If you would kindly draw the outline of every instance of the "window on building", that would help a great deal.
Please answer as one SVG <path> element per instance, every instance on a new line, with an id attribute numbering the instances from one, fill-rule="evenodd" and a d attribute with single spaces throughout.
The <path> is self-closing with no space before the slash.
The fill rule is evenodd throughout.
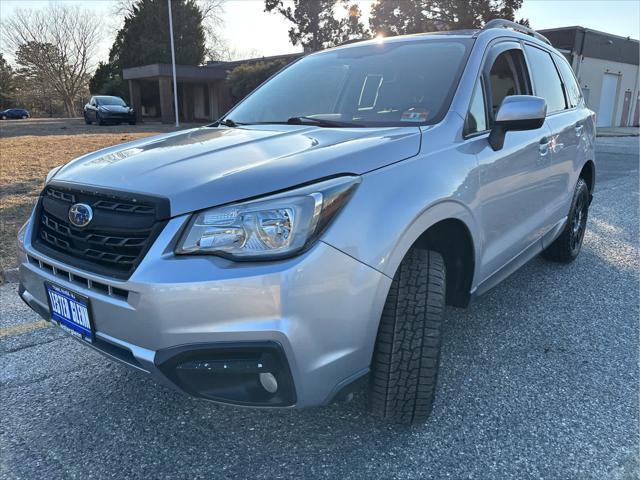
<path id="1" fill-rule="evenodd" d="M 547 113 L 553 113 L 565 109 L 566 105 L 560 77 L 549 53 L 543 50 L 526 44 L 525 48 L 529 62 L 534 86 L 534 94 L 545 99 L 547 103 Z"/>

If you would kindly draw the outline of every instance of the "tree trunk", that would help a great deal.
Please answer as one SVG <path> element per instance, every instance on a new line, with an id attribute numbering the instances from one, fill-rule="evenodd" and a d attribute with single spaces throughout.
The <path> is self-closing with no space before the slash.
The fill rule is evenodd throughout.
<path id="1" fill-rule="evenodd" d="M 72 98 L 65 96 L 64 99 L 64 104 L 66 116 L 69 118 L 75 117 L 76 115 L 74 103 Z"/>

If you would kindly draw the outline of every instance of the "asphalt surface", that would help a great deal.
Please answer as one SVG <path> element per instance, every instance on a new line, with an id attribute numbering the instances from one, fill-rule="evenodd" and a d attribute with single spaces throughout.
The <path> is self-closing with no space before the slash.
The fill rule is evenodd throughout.
<path id="1" fill-rule="evenodd" d="M 640 479 L 639 329 L 638 142 L 637 138 L 598 139 L 598 183 L 583 250 L 577 261 L 567 267 L 536 259 L 466 310 L 448 309 L 437 401 L 431 418 L 423 427 L 401 428 L 379 422 L 366 414 L 364 393 L 357 394 L 354 401 L 325 408 L 296 411 L 262 411 L 220 406 L 184 397 L 81 346 L 57 329 L 46 327 L 18 300 L 15 283 L 0 287 L 1 316 L 0 331 L 0 478 L 168 478 L 177 479 L 274 478 L 597 479 Z"/>

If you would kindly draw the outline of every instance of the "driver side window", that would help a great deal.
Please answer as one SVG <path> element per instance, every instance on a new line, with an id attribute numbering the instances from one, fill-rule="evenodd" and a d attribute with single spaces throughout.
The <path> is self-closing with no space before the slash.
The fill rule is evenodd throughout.
<path id="1" fill-rule="evenodd" d="M 503 100 L 506 96 L 517 95 L 528 95 L 531 91 L 529 84 L 526 66 L 522 51 L 518 49 L 511 49 L 500 53 L 493 63 L 489 72 L 489 87 L 490 91 L 489 96 L 491 108 L 489 113 L 489 126 L 493 126 L 493 120 Z"/>

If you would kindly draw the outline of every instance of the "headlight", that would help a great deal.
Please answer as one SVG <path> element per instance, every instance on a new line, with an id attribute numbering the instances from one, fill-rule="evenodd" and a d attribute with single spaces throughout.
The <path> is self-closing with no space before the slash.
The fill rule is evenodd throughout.
<path id="1" fill-rule="evenodd" d="M 316 239 L 346 202 L 360 181 L 360 177 L 350 176 L 336 178 L 305 187 L 253 201 L 244 202 L 210 209 L 194 213 L 176 248 L 176 254 L 212 254 L 239 260 L 262 260 L 286 257 L 303 251 Z"/>
<path id="2" fill-rule="evenodd" d="M 62 167 L 62 165 L 55 167 L 48 172 L 46 176 L 45 183 L 45 185 L 49 183 L 49 182 Z"/>

